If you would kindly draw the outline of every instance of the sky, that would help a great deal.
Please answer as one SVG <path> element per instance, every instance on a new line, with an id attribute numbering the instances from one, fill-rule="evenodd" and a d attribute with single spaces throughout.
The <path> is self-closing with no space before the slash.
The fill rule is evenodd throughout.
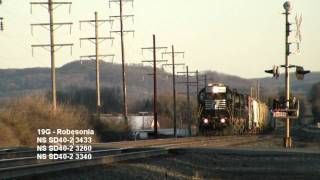
<path id="1" fill-rule="evenodd" d="M 141 47 L 152 47 L 152 35 L 156 34 L 157 46 L 163 46 L 170 47 L 174 44 L 176 51 L 185 51 L 185 58 L 178 56 L 176 61 L 186 63 L 190 70 L 197 70 L 201 71 L 212 70 L 227 74 L 237 75 L 246 78 L 255 78 L 268 76 L 263 70 L 271 69 L 273 65 L 283 65 L 285 56 L 285 21 L 283 5 L 284 0 L 152 0 L 135 0 L 133 8 L 131 3 L 126 3 L 124 9 L 125 14 L 135 14 L 134 20 L 129 18 L 125 20 L 125 30 L 135 30 L 135 35 L 129 34 L 125 35 L 126 63 L 139 63 L 143 60 L 150 60 L 152 56 L 151 51 L 142 52 Z M 3 0 L 0 10 L 0 16 L 4 17 L 4 31 L 0 33 L 1 50 L 0 59 L 0 69 L 15 68 L 50 67 L 50 54 L 47 50 L 39 48 L 34 49 L 34 55 L 32 56 L 31 44 L 49 44 L 49 33 L 46 29 L 39 27 L 33 29 L 32 37 L 30 23 L 47 23 L 49 16 L 47 10 L 40 6 L 34 6 L 30 14 L 30 0 Z M 119 14 L 119 6 L 113 3 L 109 9 L 108 0 L 73 0 L 70 15 L 68 6 L 61 6 L 54 10 L 54 22 L 73 22 L 71 36 L 68 27 L 62 27 L 55 31 L 55 43 L 73 43 L 72 55 L 69 48 L 62 48 L 56 54 L 56 62 L 57 68 L 78 59 L 83 55 L 93 55 L 95 51 L 93 43 L 83 41 L 80 48 L 80 37 L 94 37 L 94 27 L 88 24 L 83 24 L 80 31 L 79 20 L 89 20 L 94 19 L 94 11 L 98 12 L 99 19 L 109 19 L 110 16 Z M 290 18 L 292 23 L 296 14 L 302 14 L 303 20 L 301 29 L 302 33 L 301 55 L 290 55 L 290 63 L 303 66 L 312 71 L 320 71 L 319 59 L 320 27 L 318 8 L 320 4 L 320 0 L 292 0 L 293 9 Z M 100 54 L 116 54 L 114 59 L 107 58 L 106 61 L 121 63 L 119 35 L 113 34 L 115 39 L 113 43 L 109 40 L 101 43 L 100 48 Z M 103 37 L 110 36 L 109 30 L 119 30 L 119 24 L 116 20 L 112 25 L 108 23 L 101 24 L 99 28 L 99 36 Z M 295 41 L 293 30 L 290 40 Z M 162 58 L 171 60 L 168 56 Z M 295 29 L 294 23 L 291 28 Z"/>

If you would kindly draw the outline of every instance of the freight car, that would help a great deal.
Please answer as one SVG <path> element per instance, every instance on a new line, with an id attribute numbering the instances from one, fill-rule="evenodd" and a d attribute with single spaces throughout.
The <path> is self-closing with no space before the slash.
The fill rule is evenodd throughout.
<path id="1" fill-rule="evenodd" d="M 199 103 L 198 112 L 198 121 L 199 129 L 200 133 L 204 134 L 211 133 L 235 134 L 252 133 L 258 133 L 273 128 L 274 123 L 267 105 L 264 103 L 247 95 L 238 93 L 236 89 L 232 90 L 227 86 L 219 83 L 220 84 L 209 84 L 199 92 L 198 97 L 198 105 Z"/>

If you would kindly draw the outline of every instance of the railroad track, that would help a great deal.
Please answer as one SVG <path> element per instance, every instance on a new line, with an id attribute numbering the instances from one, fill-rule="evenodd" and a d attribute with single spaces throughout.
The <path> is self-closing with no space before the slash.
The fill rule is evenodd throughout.
<path id="1" fill-rule="evenodd" d="M 90 166 L 95 166 L 103 164 L 109 164 L 124 161 L 144 158 L 156 156 L 168 154 L 168 149 L 163 149 L 136 149 L 132 152 L 128 152 L 122 153 L 121 150 L 117 151 L 118 154 L 111 155 L 97 156 L 90 160 L 66 160 L 62 161 L 46 162 L 34 164 L 30 164 L 10 167 L 0 168 L 0 177 L 6 179 L 40 174 L 54 172 L 58 171 L 78 168 Z M 95 151 L 91 153 L 96 153 Z"/>
<path id="2" fill-rule="evenodd" d="M 141 147 L 154 147 L 158 146 L 158 147 L 162 146 L 177 145 L 190 144 L 209 141 L 212 142 L 222 142 L 221 146 L 222 144 L 223 146 L 223 142 L 228 143 L 227 140 L 234 141 L 240 140 L 239 143 L 247 138 L 250 141 L 252 141 L 252 139 L 257 139 L 258 136 L 246 135 L 242 135 L 244 136 L 218 136 L 200 137 L 180 138 L 160 139 L 149 140 L 131 141 L 127 141 L 111 143 L 99 143 L 93 144 L 94 147 L 99 148 L 120 148 Z M 265 138 L 271 138 L 271 136 L 262 136 Z M 245 142 L 245 143 L 249 143 L 249 142 Z"/>
<path id="3" fill-rule="evenodd" d="M 0 178 L 11 178 L 27 176 L 59 171 L 78 168 L 82 167 L 93 166 L 104 164 L 109 164 L 124 161 L 151 157 L 168 154 L 170 149 L 185 147 L 202 147 L 208 144 L 213 144 L 218 147 L 226 147 L 241 144 L 246 144 L 264 140 L 262 139 L 272 138 L 268 136 L 261 138 L 254 136 L 242 136 L 238 137 L 234 136 L 223 136 L 219 137 L 200 137 L 177 139 L 143 140 L 145 141 L 111 143 L 105 144 L 94 144 L 94 148 L 107 148 L 107 150 L 98 150 L 90 152 L 82 152 L 85 153 L 91 153 L 93 157 L 91 160 L 61 160 L 57 161 L 47 160 L 37 160 L 35 151 L 31 152 L 20 152 L 21 154 L 14 154 L 20 156 L 23 154 L 27 154 L 30 156 L 23 157 L 17 157 L 9 159 L 4 159 L 0 160 Z"/>

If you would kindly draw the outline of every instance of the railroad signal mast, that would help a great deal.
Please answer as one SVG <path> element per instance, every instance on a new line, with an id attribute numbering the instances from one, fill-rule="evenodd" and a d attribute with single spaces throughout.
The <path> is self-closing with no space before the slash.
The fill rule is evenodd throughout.
<path id="1" fill-rule="evenodd" d="M 133 36 L 135 31 L 133 30 L 124 30 L 124 20 L 127 18 L 134 18 L 134 15 L 124 15 L 123 10 L 124 3 L 131 2 L 133 7 L 133 4 L 134 0 L 109 0 L 109 8 L 110 8 L 112 3 L 118 3 L 119 5 L 119 15 L 115 16 L 110 16 L 111 19 L 119 19 L 120 23 L 120 30 L 118 31 L 110 31 L 111 35 L 113 33 L 118 33 L 120 34 L 121 42 L 121 49 L 122 69 L 122 80 L 123 100 L 123 114 L 125 121 L 127 132 L 129 127 L 128 122 L 128 116 L 127 97 L 127 74 L 125 56 L 126 58 L 125 54 L 124 35 L 127 33 L 133 33 Z"/>
<path id="2" fill-rule="evenodd" d="M 291 32 L 290 28 L 292 24 L 289 21 L 289 16 L 292 9 L 291 3 L 288 1 L 283 4 L 285 11 L 283 14 L 285 15 L 285 21 L 286 25 L 285 32 L 285 64 L 280 67 L 285 68 L 285 100 L 284 105 L 279 105 L 285 109 L 274 109 L 274 117 L 278 116 L 286 119 L 286 128 L 284 140 L 284 147 L 288 148 L 292 148 L 292 139 L 290 135 L 290 118 L 293 118 L 299 115 L 298 110 L 299 112 L 299 106 L 296 102 L 296 97 L 290 97 L 290 68 L 296 68 L 296 75 L 298 80 L 303 80 L 306 74 L 310 73 L 310 71 L 306 71 L 303 67 L 295 65 L 291 65 L 289 62 L 289 57 L 292 52 L 290 52 L 290 47 L 293 43 L 289 41 L 290 32 Z M 301 29 L 300 31 L 302 21 L 302 17 L 298 18 L 298 16 L 295 17 L 296 32 L 295 36 L 297 40 L 295 43 L 297 45 L 297 49 L 296 54 L 300 54 L 301 33 Z M 276 66 L 269 70 L 264 71 L 271 74 L 278 79 L 280 73 L 279 72 L 279 66 Z M 294 112 L 295 116 L 290 116 L 293 110 L 297 112 Z M 297 108 L 292 110 L 292 107 Z"/>
<path id="3" fill-rule="evenodd" d="M 41 6 L 47 9 L 49 13 L 49 23 L 45 23 L 31 24 L 32 33 L 33 35 L 33 27 L 39 26 L 49 30 L 50 32 L 50 44 L 42 44 L 32 45 L 32 54 L 34 54 L 34 48 L 43 48 L 50 51 L 51 61 L 51 87 L 52 105 L 52 109 L 55 113 L 57 107 L 56 94 L 56 78 L 55 59 L 55 55 L 56 51 L 63 47 L 71 47 L 71 54 L 72 52 L 72 48 L 73 44 L 69 43 L 70 44 L 57 44 L 55 43 L 54 32 L 59 28 L 66 25 L 71 27 L 70 28 L 70 32 L 71 34 L 71 29 L 72 23 L 55 23 L 54 20 L 54 15 L 53 11 L 58 7 L 64 5 L 70 6 L 69 7 L 69 13 L 71 13 L 71 8 L 72 2 L 54 2 L 51 0 L 46 1 L 48 2 L 40 2 L 42 1 L 34 2 L 30 2 L 31 8 L 31 14 L 32 12 L 33 6 Z"/>
<path id="4" fill-rule="evenodd" d="M 100 58 L 112 57 L 113 59 L 114 55 L 115 54 L 100 54 L 100 52 L 99 45 L 103 42 L 107 40 L 112 40 L 113 42 L 114 38 L 112 37 L 100 37 L 99 34 L 99 26 L 103 24 L 109 22 L 110 24 L 114 21 L 113 20 L 105 19 L 98 19 L 98 14 L 99 13 L 95 12 L 95 19 L 93 20 L 88 20 L 80 21 L 80 31 L 82 26 L 82 24 L 85 23 L 93 25 L 95 29 L 95 37 L 81 38 L 80 39 L 80 47 L 82 43 L 82 41 L 88 41 L 92 42 L 95 46 L 95 55 L 90 55 L 82 56 L 81 55 L 80 60 L 86 59 L 93 60 L 96 62 L 96 108 L 98 116 L 100 115 L 101 106 L 100 93 L 100 62 L 99 64 Z"/>
<path id="5" fill-rule="evenodd" d="M 153 63 L 153 73 L 151 74 L 149 74 L 153 76 L 153 90 L 154 88 L 153 98 L 154 124 L 154 134 L 157 135 L 158 133 L 158 124 L 157 107 L 157 63 L 163 63 L 163 62 L 167 63 L 167 61 L 165 60 L 157 60 L 157 51 L 160 50 L 165 50 L 168 48 L 166 47 L 157 47 L 156 44 L 156 37 L 157 36 L 153 35 L 153 46 L 151 47 L 142 48 L 142 51 L 149 50 L 151 50 L 153 53 L 153 60 L 145 60 L 141 62 L 146 63 Z"/>
<path id="6" fill-rule="evenodd" d="M 172 59 L 172 64 L 165 64 L 162 66 L 172 66 L 172 74 L 173 92 L 173 120 L 174 136 L 177 136 L 177 125 L 176 108 L 176 74 L 176 66 L 185 66 L 185 64 L 183 63 L 175 63 L 175 57 L 178 55 L 183 55 L 183 58 L 185 53 L 186 52 L 176 52 L 173 45 L 172 46 L 172 51 L 170 52 L 166 52 L 161 54 L 164 55 L 171 55 Z"/>

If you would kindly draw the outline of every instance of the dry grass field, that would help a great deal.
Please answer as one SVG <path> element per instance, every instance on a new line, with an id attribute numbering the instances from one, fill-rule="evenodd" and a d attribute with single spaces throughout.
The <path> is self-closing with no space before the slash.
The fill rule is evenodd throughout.
<path id="1" fill-rule="evenodd" d="M 90 128 L 88 120 L 88 112 L 83 108 L 59 104 L 56 112 L 54 113 L 52 112 L 50 103 L 44 97 L 40 96 L 28 96 L 21 98 L 17 98 L 8 102 L 3 103 L 1 108 L 0 117 L 0 130 L 1 134 L 0 139 L 0 147 L 19 146 L 34 146 L 36 143 L 37 133 L 37 129 L 41 128 L 62 129 L 68 128 L 73 129 L 86 129 Z"/>

